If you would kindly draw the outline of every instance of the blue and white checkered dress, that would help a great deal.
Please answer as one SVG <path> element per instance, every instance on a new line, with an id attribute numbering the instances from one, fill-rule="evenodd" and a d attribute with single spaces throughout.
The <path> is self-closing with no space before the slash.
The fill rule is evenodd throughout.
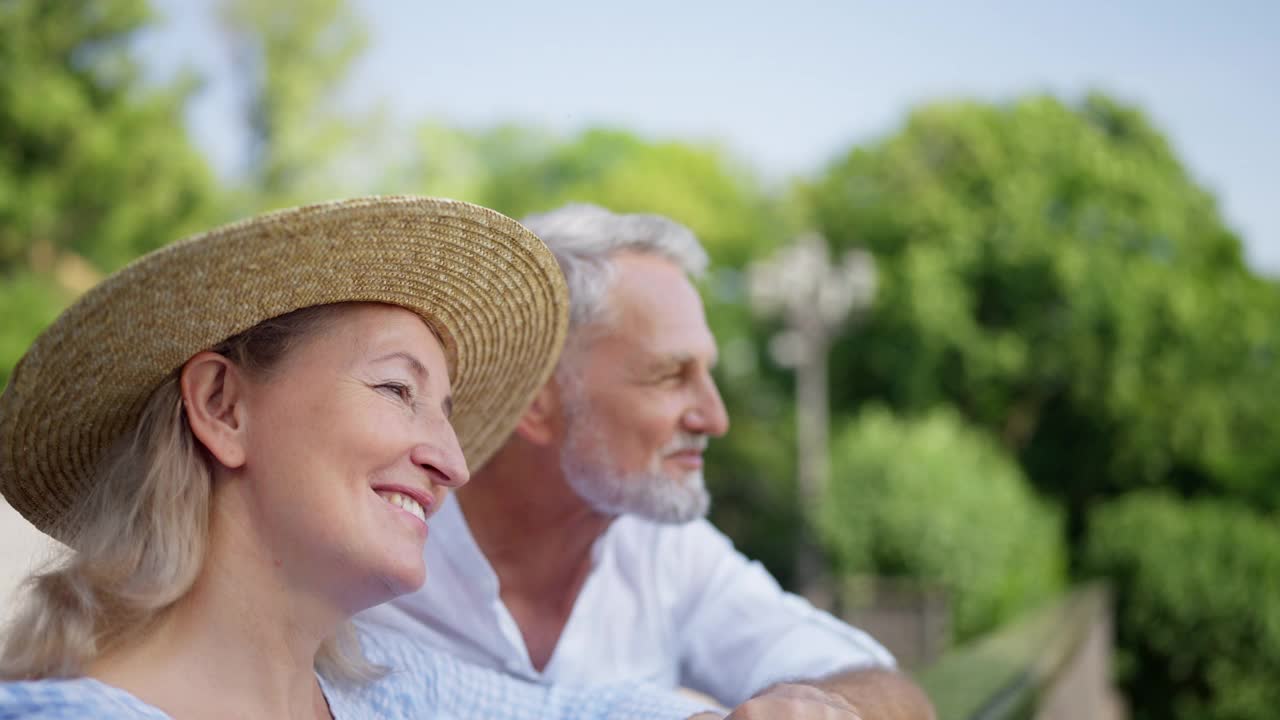
<path id="1" fill-rule="evenodd" d="M 453 720 L 603 720 L 682 719 L 709 709 L 706 705 L 655 687 L 608 685 L 589 687 L 546 686 L 530 683 L 493 671 L 469 665 L 441 652 L 411 643 L 379 630 L 364 630 L 361 635 L 366 658 L 390 670 L 381 680 L 357 686 L 319 679 L 335 720 L 420 720 L 430 718 Z M 168 715 L 124 691 L 89 678 L 0 684 L 0 720 L 80 720 L 87 717 L 111 720 L 170 720 Z"/>

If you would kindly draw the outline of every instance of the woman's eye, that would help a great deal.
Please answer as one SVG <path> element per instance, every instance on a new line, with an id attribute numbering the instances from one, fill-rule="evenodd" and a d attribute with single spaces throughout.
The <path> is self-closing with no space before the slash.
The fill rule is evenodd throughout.
<path id="1" fill-rule="evenodd" d="M 402 383 L 394 382 L 387 382 L 376 386 L 379 390 L 393 395 L 402 401 L 407 403 L 412 400 L 412 392 L 409 386 Z"/>

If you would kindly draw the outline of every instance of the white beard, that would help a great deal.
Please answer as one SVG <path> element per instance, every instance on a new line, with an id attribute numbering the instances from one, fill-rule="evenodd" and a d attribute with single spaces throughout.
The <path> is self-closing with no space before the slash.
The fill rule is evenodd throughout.
<path id="1" fill-rule="evenodd" d="M 561 469 L 570 487 L 596 511 L 609 516 L 632 514 L 663 524 L 683 524 L 705 516 L 709 508 L 710 499 L 701 470 L 694 470 L 675 476 L 662 472 L 660 462 L 667 454 L 683 448 L 705 447 L 707 436 L 682 433 L 656 455 L 648 470 L 629 473 L 619 471 L 609 454 L 597 425 L 593 423 L 584 403 L 572 402 L 569 420 L 568 435 L 560 453 Z"/>

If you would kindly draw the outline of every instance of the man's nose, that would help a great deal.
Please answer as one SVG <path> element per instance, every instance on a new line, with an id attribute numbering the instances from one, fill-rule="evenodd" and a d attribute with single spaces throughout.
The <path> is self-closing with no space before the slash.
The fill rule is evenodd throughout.
<path id="1" fill-rule="evenodd" d="M 726 410 L 714 380 L 708 372 L 699 385 L 693 405 L 686 412 L 682 419 L 685 429 L 690 432 L 716 437 L 724 435 L 728 431 L 729 421 Z"/>

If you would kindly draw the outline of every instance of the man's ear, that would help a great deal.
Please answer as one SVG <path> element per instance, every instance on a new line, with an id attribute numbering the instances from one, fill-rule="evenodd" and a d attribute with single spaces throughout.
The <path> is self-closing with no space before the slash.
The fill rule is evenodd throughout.
<path id="1" fill-rule="evenodd" d="M 542 388 L 524 412 L 517 425 L 515 431 L 521 438 L 535 445 L 548 445 L 554 440 L 556 427 L 561 423 L 561 408 L 560 389 L 554 376 Z"/>
<path id="2" fill-rule="evenodd" d="M 238 367 L 225 356 L 209 351 L 204 351 L 194 356 L 184 364 L 180 377 L 181 394 L 188 421 L 194 435 L 217 461 L 228 468 L 238 468 L 244 464 L 246 457 L 244 391 L 244 378 Z"/>

